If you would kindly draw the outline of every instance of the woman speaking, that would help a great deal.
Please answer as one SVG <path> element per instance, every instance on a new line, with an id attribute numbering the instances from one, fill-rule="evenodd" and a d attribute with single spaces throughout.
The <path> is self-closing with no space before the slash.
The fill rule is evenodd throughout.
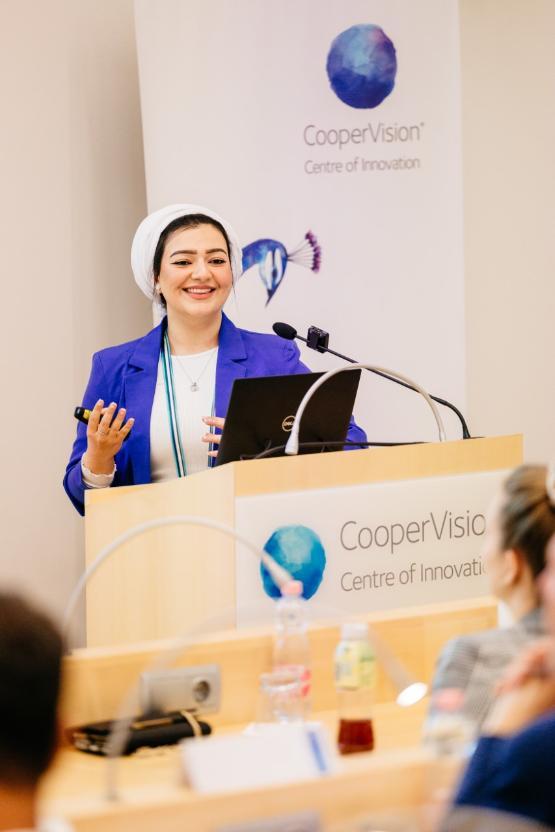
<path id="1" fill-rule="evenodd" d="M 256 333 L 237 328 L 221 310 L 241 273 L 241 248 L 232 227 L 213 212 L 197 205 L 179 204 L 165 207 L 143 219 L 132 242 L 131 259 L 135 281 L 160 312 L 161 323 L 140 339 L 99 351 L 94 355 L 90 377 L 82 405 L 92 411 L 87 425 L 79 424 L 63 485 L 76 509 L 84 515 L 84 489 L 159 482 L 207 469 L 216 453 L 226 414 L 233 382 L 236 378 L 304 373 L 310 370 L 300 360 L 298 346 L 273 335 Z M 365 433 L 351 420 L 347 439 L 354 442 L 365 442 Z"/>

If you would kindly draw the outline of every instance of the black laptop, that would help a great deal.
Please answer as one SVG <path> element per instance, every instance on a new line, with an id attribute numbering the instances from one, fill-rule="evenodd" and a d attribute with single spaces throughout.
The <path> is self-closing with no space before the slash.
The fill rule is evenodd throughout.
<path id="1" fill-rule="evenodd" d="M 216 460 L 217 465 L 244 459 L 252 459 L 265 452 L 273 456 L 282 455 L 291 430 L 295 413 L 306 392 L 323 373 L 306 373 L 306 374 L 235 379 L 233 386 L 224 429 Z M 299 439 L 299 453 L 320 452 L 324 450 L 339 450 L 346 437 L 360 378 L 360 369 L 334 375 L 315 392 L 303 414 Z"/>

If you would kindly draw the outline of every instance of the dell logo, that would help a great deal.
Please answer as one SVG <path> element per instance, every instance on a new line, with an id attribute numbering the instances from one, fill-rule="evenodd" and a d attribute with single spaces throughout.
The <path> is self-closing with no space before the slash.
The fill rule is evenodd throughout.
<path id="1" fill-rule="evenodd" d="M 294 415 L 290 415 L 285 418 L 282 423 L 282 430 L 285 432 L 290 432 L 292 429 L 294 422 Z"/>

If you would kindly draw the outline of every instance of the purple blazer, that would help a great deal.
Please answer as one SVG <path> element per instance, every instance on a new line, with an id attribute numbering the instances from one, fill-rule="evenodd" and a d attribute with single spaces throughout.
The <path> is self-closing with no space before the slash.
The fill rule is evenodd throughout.
<path id="1" fill-rule="evenodd" d="M 113 401 L 120 407 L 126 407 L 129 416 L 136 418 L 129 438 L 115 457 L 117 469 L 112 486 L 143 484 L 151 482 L 150 449 L 150 425 L 162 340 L 166 320 L 140 339 L 102 350 L 93 356 L 91 375 L 82 402 L 84 407 L 92 409 L 99 398 L 107 404 Z M 252 332 L 238 328 L 223 314 L 219 337 L 219 345 L 216 374 L 215 415 L 226 417 L 233 382 L 236 378 L 306 373 L 311 371 L 300 360 L 300 354 L 296 344 L 273 335 Z M 67 494 L 79 513 L 84 515 L 84 489 L 80 465 L 81 458 L 86 449 L 86 426 L 79 423 L 76 437 L 63 482 Z M 366 442 L 366 433 L 351 420 L 348 435 L 350 441 Z"/>

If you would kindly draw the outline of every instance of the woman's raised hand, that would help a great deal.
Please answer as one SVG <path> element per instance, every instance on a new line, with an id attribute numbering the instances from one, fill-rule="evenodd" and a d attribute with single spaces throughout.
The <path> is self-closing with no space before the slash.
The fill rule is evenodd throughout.
<path id="1" fill-rule="evenodd" d="M 130 418 L 125 423 L 126 409 L 121 407 L 116 413 L 117 405 L 113 402 L 105 409 L 103 400 L 98 400 L 90 414 L 87 427 L 87 449 L 83 457 L 83 464 L 94 474 L 111 474 L 114 468 L 114 458 L 121 448 L 124 440 L 133 427 L 134 419 Z"/>
<path id="2" fill-rule="evenodd" d="M 553 665 L 553 658 L 555 654 L 555 639 L 551 636 L 545 636 L 532 643 L 526 648 L 519 655 L 508 667 L 496 687 L 496 695 L 500 695 L 520 687 L 531 679 L 555 676 L 555 669 Z"/>
<path id="3" fill-rule="evenodd" d="M 510 666 L 496 689 L 496 702 L 482 727 L 482 732 L 503 735 L 507 735 L 522 729 L 527 724 L 555 706 L 555 676 L 552 669 L 555 641 L 553 637 L 547 636 L 530 645 Z"/>
<path id="4" fill-rule="evenodd" d="M 204 417 L 203 422 L 210 427 L 218 428 L 223 431 L 225 419 L 221 417 L 212 416 L 208 417 Z M 211 432 L 203 435 L 202 440 L 204 442 L 218 445 L 221 440 L 221 434 L 216 434 Z M 210 457 L 217 457 L 218 449 L 207 452 Z"/>

